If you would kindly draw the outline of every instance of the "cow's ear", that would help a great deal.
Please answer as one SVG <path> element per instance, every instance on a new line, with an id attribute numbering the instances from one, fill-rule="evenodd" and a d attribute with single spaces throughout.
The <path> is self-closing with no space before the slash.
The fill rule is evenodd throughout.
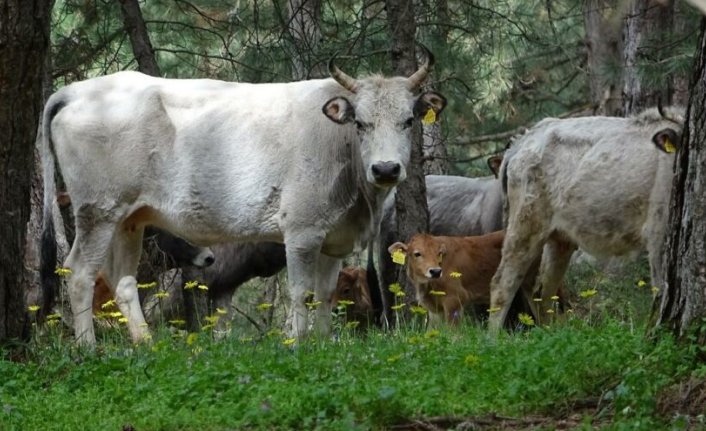
<path id="1" fill-rule="evenodd" d="M 355 112 L 353 107 L 349 100 L 344 97 L 335 97 L 325 103 L 322 109 L 323 113 L 330 119 L 336 123 L 343 124 L 353 121 L 355 118 Z"/>
<path id="2" fill-rule="evenodd" d="M 387 251 L 391 254 L 392 254 L 397 251 L 401 251 L 405 253 L 407 252 L 407 245 L 401 242 L 395 242 L 395 243 L 389 246 Z"/>
<path id="3" fill-rule="evenodd" d="M 661 130 L 654 135 L 652 139 L 655 145 L 661 150 L 667 153 L 675 153 L 680 143 L 680 137 L 676 131 L 670 128 L 665 129 Z"/>
<path id="4" fill-rule="evenodd" d="M 447 102 L 446 98 L 442 95 L 432 91 L 425 92 L 420 95 L 417 100 L 414 107 L 414 114 L 416 118 L 423 118 L 429 115 L 430 109 L 433 113 L 434 121 L 446 106 Z"/>
<path id="5" fill-rule="evenodd" d="M 495 177 L 495 178 L 499 178 L 500 167 L 503 159 L 503 155 L 496 155 L 488 158 L 487 161 L 489 168 L 493 173 Z"/>

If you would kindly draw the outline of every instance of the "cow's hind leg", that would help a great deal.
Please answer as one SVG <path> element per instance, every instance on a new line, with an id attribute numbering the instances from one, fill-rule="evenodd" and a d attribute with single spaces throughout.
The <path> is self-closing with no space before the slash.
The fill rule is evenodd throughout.
<path id="1" fill-rule="evenodd" d="M 540 293 L 541 301 L 538 305 L 535 301 L 531 303 L 536 317 L 539 323 L 552 320 L 551 317 L 557 309 L 553 305 L 559 303 L 551 298 L 556 295 L 568 267 L 572 255 L 576 248 L 574 244 L 561 238 L 556 234 L 552 234 L 544 247 L 539 272 L 533 293 Z"/>
<path id="2" fill-rule="evenodd" d="M 317 274 L 315 296 L 315 300 L 321 302 L 316 309 L 316 313 L 315 328 L 318 335 L 327 335 L 331 332 L 332 316 L 332 307 L 336 304 L 332 304 L 332 296 L 336 287 L 337 279 L 341 266 L 341 260 L 320 254 L 317 265 Z"/>
<path id="3" fill-rule="evenodd" d="M 140 304 L 135 275 L 141 254 L 142 248 L 143 229 L 134 229 L 130 230 L 120 227 L 114 236 L 110 256 L 106 265 L 107 275 L 111 286 L 116 286 L 114 294 L 120 311 L 127 320 L 128 329 L 133 342 L 139 342 L 149 338 L 149 333 Z"/>
<path id="4" fill-rule="evenodd" d="M 300 338 L 306 336 L 308 332 L 308 310 L 306 304 L 307 291 L 315 291 L 317 266 L 323 237 L 308 233 L 303 233 L 296 235 L 285 236 L 285 246 L 286 252 L 288 284 L 291 304 L 287 321 L 289 337 Z"/>
<path id="5" fill-rule="evenodd" d="M 68 280 L 68 290 L 73 316 L 75 334 L 78 344 L 91 345 L 95 344 L 92 307 L 94 288 L 98 272 L 103 266 L 108 256 L 114 230 L 114 224 L 99 216 L 96 211 L 91 210 L 81 207 L 76 212 L 76 236 L 70 252 L 65 262 L 64 266 L 71 269 L 72 273 Z"/>

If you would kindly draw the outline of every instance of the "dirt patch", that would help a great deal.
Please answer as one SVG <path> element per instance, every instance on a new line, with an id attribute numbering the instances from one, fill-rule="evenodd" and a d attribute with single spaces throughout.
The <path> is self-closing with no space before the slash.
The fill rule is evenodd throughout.
<path id="1" fill-rule="evenodd" d="M 657 414 L 668 420 L 671 419 L 676 415 L 696 416 L 706 414 L 706 378 L 695 378 L 693 377 L 685 381 L 675 384 L 664 389 L 658 394 L 657 401 Z M 699 427 L 704 425 L 700 422 Z"/>

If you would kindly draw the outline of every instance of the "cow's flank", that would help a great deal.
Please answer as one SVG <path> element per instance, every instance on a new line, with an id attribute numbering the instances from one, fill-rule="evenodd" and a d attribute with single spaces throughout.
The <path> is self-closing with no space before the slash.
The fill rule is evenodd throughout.
<path id="1" fill-rule="evenodd" d="M 122 72 L 71 84 L 52 94 L 44 110 L 42 152 L 45 187 L 43 243 L 48 251 L 53 245 L 51 220 L 52 202 L 56 195 L 54 168 L 59 166 L 72 199 L 76 225 L 76 238 L 65 264 L 74 271 L 68 282 L 77 340 L 92 345 L 95 341 L 91 307 L 94 285 L 99 269 L 116 289 L 116 300 L 134 340 L 142 340 L 148 333 L 137 297 L 135 275 L 145 224 L 163 228 L 198 245 L 229 241 L 269 240 L 285 243 L 290 296 L 289 333 L 300 337 L 308 332 L 305 292 L 313 288 L 318 298 L 327 298 L 334 288 L 341 258 L 367 242 L 377 229 L 381 206 L 390 189 L 405 178 L 410 155 L 412 125 L 429 109 L 439 114 L 447 103 L 438 93 L 418 91 L 428 74 L 432 56 L 410 78 L 373 76 L 359 79 L 348 76 L 332 63 L 329 68 L 333 78 L 276 84 L 231 83 L 212 80 L 183 80 L 156 78 L 134 72 Z M 330 331 L 331 305 L 318 307 L 316 327 L 321 333 Z"/>
<path id="2" fill-rule="evenodd" d="M 502 310 L 491 317 L 491 329 L 496 330 L 501 326 L 520 281 L 533 261 L 541 257 L 542 261 L 536 287 L 545 300 L 553 295 L 562 279 L 574 250 L 578 247 L 598 257 L 623 255 L 641 249 L 648 250 L 653 285 L 662 288 L 661 259 L 672 180 L 673 154 L 679 144 L 683 121 L 683 111 L 679 109 L 660 110 L 651 109 L 631 118 L 595 117 L 543 120 L 514 142 L 505 155 L 501 171 L 507 194 L 507 233 L 503 248 L 503 257 L 492 284 L 492 306 Z"/>

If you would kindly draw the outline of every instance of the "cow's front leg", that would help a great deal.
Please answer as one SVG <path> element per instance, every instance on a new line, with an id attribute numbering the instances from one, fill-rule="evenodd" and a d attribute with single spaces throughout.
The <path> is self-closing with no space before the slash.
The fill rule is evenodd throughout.
<path id="1" fill-rule="evenodd" d="M 289 337 L 302 338 L 308 334 L 308 310 L 305 303 L 308 291 L 315 291 L 316 285 L 317 264 L 319 259 L 322 238 L 310 235 L 300 235 L 285 238 L 285 247 L 286 251 L 288 283 L 291 305 L 287 322 Z"/>
<path id="2" fill-rule="evenodd" d="M 317 270 L 315 297 L 316 301 L 321 303 L 316 307 L 316 314 L 315 329 L 318 335 L 330 335 L 332 319 L 332 296 L 335 289 L 339 272 L 341 268 L 341 260 L 323 255 L 319 255 Z"/>

